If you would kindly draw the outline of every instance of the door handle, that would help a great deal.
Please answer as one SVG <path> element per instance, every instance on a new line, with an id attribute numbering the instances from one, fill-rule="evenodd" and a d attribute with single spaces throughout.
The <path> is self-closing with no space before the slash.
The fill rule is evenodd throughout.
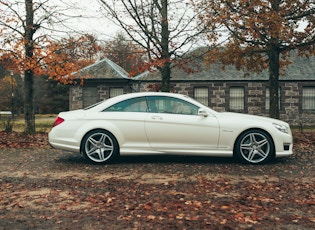
<path id="1" fill-rule="evenodd" d="M 152 116 L 151 118 L 154 120 L 163 120 L 163 118 L 159 116 Z"/>

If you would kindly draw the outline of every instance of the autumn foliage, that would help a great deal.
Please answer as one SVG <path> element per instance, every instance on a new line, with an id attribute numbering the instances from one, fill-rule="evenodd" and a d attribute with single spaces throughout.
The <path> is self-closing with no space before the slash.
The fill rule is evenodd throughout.
<path id="1" fill-rule="evenodd" d="M 105 57 L 109 59 L 121 67 L 128 72 L 130 77 L 133 77 L 142 72 L 146 70 L 146 64 L 145 51 L 139 46 L 135 42 L 131 41 L 122 33 L 117 33 L 113 39 L 105 42 L 101 45 L 101 49 L 100 54 L 102 58 Z"/>
<path id="2" fill-rule="evenodd" d="M 315 17 L 314 2 L 307 0 L 288 0 L 284 1 L 274 0 L 261 0 L 249 1 L 245 0 L 231 1 L 205 1 L 201 0 L 196 2 L 196 8 L 204 8 L 204 14 L 200 14 L 199 17 L 202 22 L 213 28 L 216 33 L 211 33 L 207 36 L 211 42 L 218 42 L 222 39 L 229 38 L 223 46 L 228 48 L 225 50 L 229 57 L 225 62 L 235 63 L 238 68 L 246 69 L 257 72 L 268 67 L 268 52 L 271 52 L 272 48 L 277 48 L 282 55 L 280 68 L 284 68 L 289 62 L 290 55 L 286 54 L 291 50 L 298 49 L 300 54 L 311 55 L 315 54 L 314 44 L 315 22 Z"/>
<path id="3" fill-rule="evenodd" d="M 19 43 L 14 45 L 14 52 L 10 51 L 7 52 L 2 55 L 2 62 L 6 68 L 12 70 L 17 74 L 26 70 L 32 70 L 35 76 L 47 75 L 50 78 L 65 84 L 69 84 L 74 83 L 73 73 L 95 61 L 97 52 L 100 50 L 94 37 L 90 35 L 84 35 L 77 38 L 71 37 L 67 39 L 64 39 L 58 42 L 48 40 L 47 38 L 43 44 L 34 44 L 34 54 L 32 58 L 28 57 L 24 55 L 24 44 L 22 39 Z"/>
<path id="4" fill-rule="evenodd" d="M 313 1 L 307 0 L 258 0 L 252 1 L 244 0 L 230 1 L 221 0 L 217 1 L 195 0 L 195 8 L 199 10 L 203 9 L 204 13 L 199 15 L 199 18 L 202 23 L 213 29 L 208 35 L 209 41 L 217 44 L 221 42 L 225 46 L 220 48 L 219 55 L 213 55 L 209 58 L 217 58 L 224 64 L 233 64 L 239 69 L 260 73 L 267 68 L 269 73 L 270 103 L 270 117 L 279 118 L 279 98 L 278 87 L 279 77 L 286 66 L 290 64 L 290 51 L 297 50 L 299 55 L 315 55 L 315 51 L 314 47 L 315 43 L 315 6 Z"/>
<path id="5" fill-rule="evenodd" d="M 5 109 L 9 111 L 11 106 L 13 89 L 14 88 L 17 86 L 17 83 L 15 79 L 11 76 L 5 76 L 4 78 L 0 79 L 0 103 Z"/>

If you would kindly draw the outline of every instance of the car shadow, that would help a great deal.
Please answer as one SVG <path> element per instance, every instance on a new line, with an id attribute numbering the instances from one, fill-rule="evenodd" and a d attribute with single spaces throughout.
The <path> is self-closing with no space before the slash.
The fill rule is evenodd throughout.
<path id="1" fill-rule="evenodd" d="M 217 157 L 194 156 L 188 156 L 166 155 L 146 155 L 142 156 L 122 156 L 109 164 L 138 164 L 145 163 L 149 164 L 156 163 L 179 164 L 200 164 L 204 163 L 211 164 L 224 163 L 228 164 L 239 163 L 235 158 Z M 83 156 L 75 154 L 71 155 L 67 155 L 61 156 L 55 160 L 59 163 L 84 164 L 94 164 L 88 162 Z"/>
<path id="2" fill-rule="evenodd" d="M 249 164 L 243 163 L 235 157 L 221 157 L 199 156 L 188 156 L 168 155 L 153 155 L 149 156 L 123 156 L 118 159 L 113 163 L 118 164 L 136 164 L 145 163 L 150 164 L 154 163 L 175 164 L 210 164 L 231 165 L 235 164 L 240 165 L 253 165 Z M 259 165 L 275 165 L 281 163 L 285 163 L 288 158 L 278 158 L 271 161 Z"/>
<path id="3" fill-rule="evenodd" d="M 133 164 L 146 163 L 150 164 L 155 163 L 178 164 L 219 164 L 217 163 L 224 164 L 231 164 L 238 163 L 238 162 L 235 158 L 217 157 L 195 156 L 189 156 L 167 155 L 152 155 L 150 156 L 123 156 L 116 160 L 115 164 L 121 164 L 119 163 L 128 164 Z"/>
<path id="4" fill-rule="evenodd" d="M 245 164 L 241 162 L 237 159 L 232 157 L 219 157 L 197 156 L 189 156 L 167 155 L 145 155 L 143 156 L 122 156 L 117 159 L 113 162 L 109 163 L 108 164 L 115 165 L 121 165 L 144 164 L 188 164 L 192 165 L 195 164 L 202 165 L 200 164 L 215 165 L 251 165 L 249 164 Z M 83 156 L 75 154 L 70 155 L 62 156 L 56 160 L 56 162 L 66 164 L 91 165 L 100 165 L 98 164 L 94 164 L 87 161 Z M 260 165 L 272 165 L 282 163 L 286 163 L 286 158 L 274 159 L 276 160 Z M 105 166 L 107 163 L 104 163 Z"/>
<path id="5" fill-rule="evenodd" d="M 70 155 L 65 155 L 61 156 L 55 160 L 56 163 L 69 164 L 84 164 L 84 165 L 88 164 L 88 163 L 83 156 L 82 156 L 78 154 L 72 154 Z"/>

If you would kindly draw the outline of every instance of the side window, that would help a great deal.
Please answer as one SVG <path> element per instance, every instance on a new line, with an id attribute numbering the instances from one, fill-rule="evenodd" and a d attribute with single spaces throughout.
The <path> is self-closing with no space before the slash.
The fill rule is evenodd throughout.
<path id="1" fill-rule="evenodd" d="M 144 97 L 138 97 L 140 98 L 135 98 L 123 101 L 113 105 L 105 109 L 103 112 L 147 112 L 148 110 L 146 101 Z"/>
<path id="2" fill-rule="evenodd" d="M 187 102 L 176 98 L 161 96 L 148 96 L 147 99 L 149 107 L 149 111 L 151 112 L 160 113 L 181 114 L 188 115 L 197 115 L 199 107 Z"/>

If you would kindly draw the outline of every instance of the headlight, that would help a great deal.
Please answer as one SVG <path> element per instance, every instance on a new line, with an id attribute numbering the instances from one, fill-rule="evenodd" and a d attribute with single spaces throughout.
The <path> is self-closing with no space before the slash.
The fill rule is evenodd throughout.
<path id="1" fill-rule="evenodd" d="M 280 131 L 286 133 L 288 133 L 288 128 L 286 126 L 275 123 L 272 124 L 276 127 L 274 128 L 276 128 Z"/>

